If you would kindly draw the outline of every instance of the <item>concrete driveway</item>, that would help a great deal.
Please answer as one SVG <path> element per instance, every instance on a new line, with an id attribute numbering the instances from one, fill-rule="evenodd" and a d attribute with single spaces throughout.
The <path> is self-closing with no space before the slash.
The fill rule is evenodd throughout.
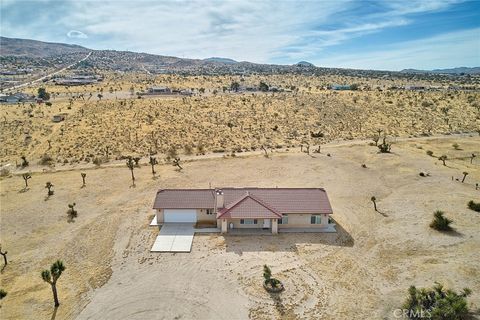
<path id="1" fill-rule="evenodd" d="M 195 231 L 193 224 L 189 223 L 166 223 L 162 225 L 162 226 L 154 244 L 150 252 L 190 252 L 192 244 Z"/>

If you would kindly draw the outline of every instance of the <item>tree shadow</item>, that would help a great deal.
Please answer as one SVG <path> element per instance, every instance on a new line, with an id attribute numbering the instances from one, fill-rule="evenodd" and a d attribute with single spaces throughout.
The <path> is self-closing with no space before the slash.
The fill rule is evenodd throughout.
<path id="1" fill-rule="evenodd" d="M 274 301 L 275 307 L 278 312 L 282 317 L 285 316 L 286 312 L 286 309 L 284 305 L 281 297 L 281 293 L 268 292 L 272 300 Z"/>
<path id="2" fill-rule="evenodd" d="M 451 230 L 443 231 L 438 231 L 441 232 L 443 234 L 453 237 L 460 237 L 460 238 L 464 237 L 464 234 L 460 232 L 459 233 L 456 229 L 452 228 Z"/>
<path id="3" fill-rule="evenodd" d="M 55 320 L 58 308 L 59 307 L 54 307 L 54 310 L 51 317 L 51 320 Z"/>
<path id="4" fill-rule="evenodd" d="M 375 211 L 379 213 L 384 217 L 388 217 L 388 214 L 379 210 L 377 210 Z"/>

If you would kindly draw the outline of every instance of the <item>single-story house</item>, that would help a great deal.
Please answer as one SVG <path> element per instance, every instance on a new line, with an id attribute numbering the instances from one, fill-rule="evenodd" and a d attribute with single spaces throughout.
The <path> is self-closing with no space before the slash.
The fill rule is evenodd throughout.
<path id="1" fill-rule="evenodd" d="M 329 217 L 333 212 L 326 191 L 322 188 L 216 188 L 214 189 L 162 189 L 157 192 L 153 207 L 156 211 L 156 220 L 158 224 L 171 223 L 207 223 L 216 224 L 223 234 L 232 229 L 253 228 L 270 229 L 273 234 L 278 234 L 278 229 L 287 228 L 317 228 L 328 227 L 330 223 Z"/>

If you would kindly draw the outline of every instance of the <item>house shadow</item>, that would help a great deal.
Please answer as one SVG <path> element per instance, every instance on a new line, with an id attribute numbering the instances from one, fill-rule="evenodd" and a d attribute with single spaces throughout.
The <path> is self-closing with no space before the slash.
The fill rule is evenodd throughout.
<path id="1" fill-rule="evenodd" d="M 241 255 L 245 252 L 260 252 L 264 251 L 275 252 L 295 252 L 298 250 L 297 245 L 302 244 L 316 244 L 329 246 L 348 247 L 353 247 L 354 243 L 354 239 L 340 224 L 336 224 L 335 228 L 337 232 L 332 233 L 312 232 L 282 232 L 276 235 L 268 234 L 254 235 L 256 234 L 244 235 L 232 235 L 228 233 L 224 235 L 226 251 L 235 253 Z"/>

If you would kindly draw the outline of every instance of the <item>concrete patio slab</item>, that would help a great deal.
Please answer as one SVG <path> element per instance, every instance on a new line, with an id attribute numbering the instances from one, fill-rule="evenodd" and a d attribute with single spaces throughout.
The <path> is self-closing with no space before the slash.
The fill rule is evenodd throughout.
<path id="1" fill-rule="evenodd" d="M 192 224 L 184 223 L 186 224 L 178 223 L 168 223 L 162 225 L 161 229 L 151 250 L 153 252 L 190 252 L 193 240 L 194 232 L 194 228 Z"/>
<path id="2" fill-rule="evenodd" d="M 333 233 L 337 232 L 335 228 L 335 224 L 331 224 L 327 226 L 319 228 L 297 228 L 279 229 L 278 232 L 281 233 Z"/>

